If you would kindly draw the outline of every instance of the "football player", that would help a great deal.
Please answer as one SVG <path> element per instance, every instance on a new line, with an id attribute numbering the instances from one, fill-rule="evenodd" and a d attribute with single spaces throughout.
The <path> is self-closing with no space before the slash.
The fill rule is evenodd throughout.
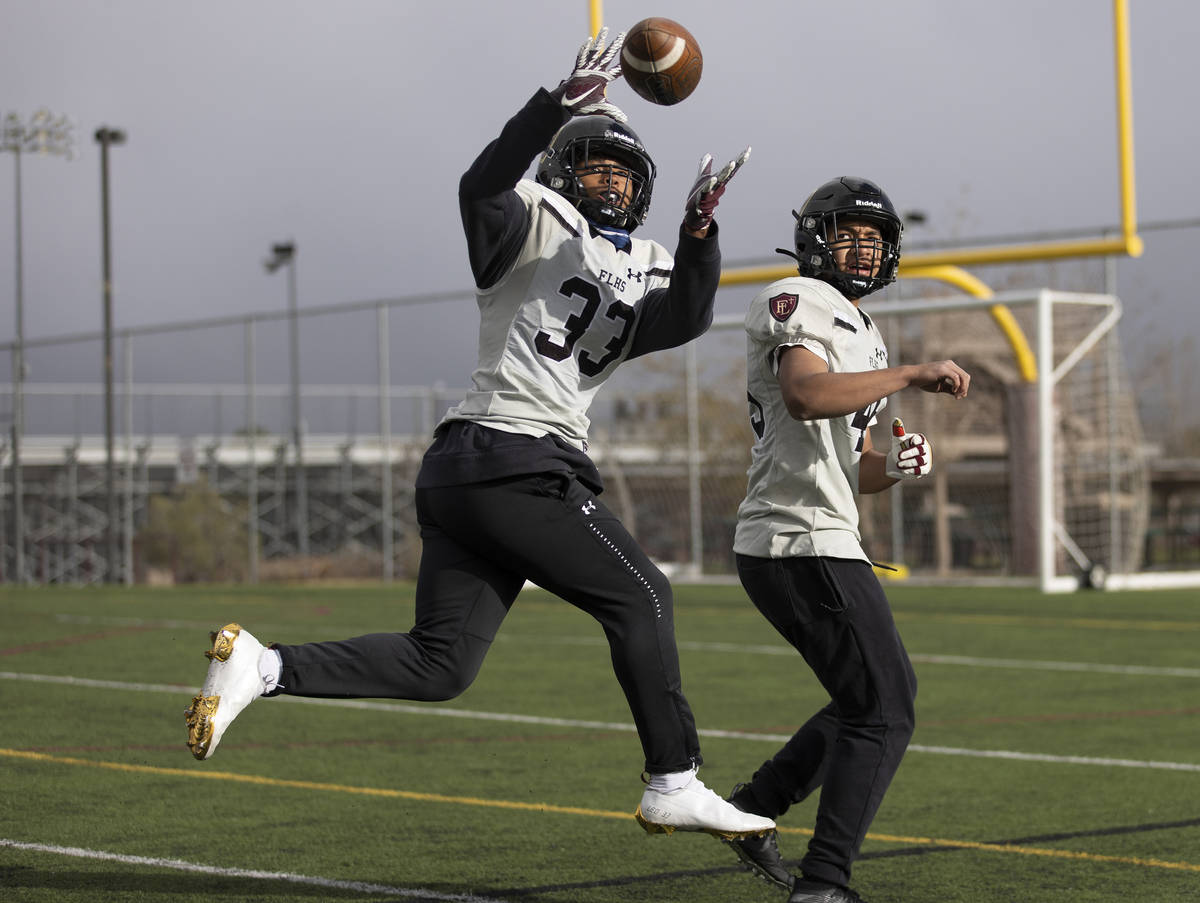
<path id="1" fill-rule="evenodd" d="M 606 87 L 618 75 L 622 35 L 606 45 L 606 30 L 582 46 L 570 75 L 553 90 L 539 89 L 470 166 L 459 183 L 459 201 L 480 315 L 478 362 L 468 394 L 441 420 L 416 480 L 416 504 L 423 545 L 416 590 L 416 623 L 408 633 L 377 633 L 340 641 L 264 647 L 244 629 L 230 624 L 215 635 L 208 678 L 187 714 L 190 748 L 199 759 L 211 756 L 232 719 L 259 695 L 449 700 L 473 682 L 499 627 L 526 581 L 532 581 L 595 617 L 609 641 L 613 666 L 639 732 L 648 780 L 634 816 L 650 834 L 690 829 L 733 838 L 773 829 L 772 820 L 740 810 L 706 787 L 695 773 L 702 760 L 694 719 L 681 687 L 669 582 L 600 499 L 602 480 L 587 453 L 588 408 L 600 387 L 623 361 L 692 341 L 708 328 L 721 269 L 714 208 L 750 149 L 716 173 L 706 154 L 687 199 L 674 256 L 663 245 L 633 235 L 647 217 L 656 175 L 655 164 L 621 111 L 606 99 Z M 535 179 L 521 178 L 540 153 Z"/>
<path id="2" fill-rule="evenodd" d="M 911 386 L 961 399 L 966 397 L 971 377 L 951 360 L 891 367 L 877 324 L 858 306 L 862 298 L 895 280 L 899 261 L 902 224 L 887 196 L 871 181 L 843 176 L 819 187 L 795 214 L 794 252 L 799 274 L 768 285 L 752 301 L 746 315 L 749 414 L 755 437 L 746 496 L 739 508 L 734 547 L 740 580 L 754 605 L 801 655 L 832 699 L 745 783 L 736 786 L 729 799 L 742 810 L 776 819 L 820 786 L 816 824 L 796 878 L 781 861 L 775 833 L 732 841 L 733 849 L 753 871 L 791 893 L 790 903 L 845 903 L 862 899 L 848 887 L 854 858 L 907 746 L 914 727 L 915 677 L 882 589 L 861 543 L 855 494 L 880 492 L 901 480 L 919 479 L 932 471 L 932 444 L 920 433 L 907 434 L 897 420 L 888 450 L 875 450 L 869 430 L 891 394 Z"/>

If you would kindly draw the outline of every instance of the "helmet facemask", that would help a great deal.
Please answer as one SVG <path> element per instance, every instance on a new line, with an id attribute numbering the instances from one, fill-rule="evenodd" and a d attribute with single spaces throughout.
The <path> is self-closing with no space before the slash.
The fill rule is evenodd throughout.
<path id="1" fill-rule="evenodd" d="M 588 220 L 600 226 L 611 226 L 631 231 L 643 223 L 648 212 L 656 169 L 651 159 L 632 130 L 604 116 L 577 117 L 562 128 L 539 162 L 537 180 L 571 201 Z M 585 187 L 584 178 L 598 175 L 617 182 L 624 175 L 627 186 L 623 192 L 609 191 L 596 194 Z"/>
<path id="2" fill-rule="evenodd" d="M 797 257 L 802 245 L 811 257 L 818 257 L 821 264 L 814 276 L 830 283 L 850 299 L 855 300 L 880 289 L 895 281 L 899 258 L 899 250 L 896 240 L 887 236 L 896 234 L 896 228 L 890 222 L 854 211 L 844 212 L 835 211 L 820 217 L 795 215 L 797 220 L 796 233 Z M 846 223 L 868 223 L 878 228 L 880 238 L 838 237 Z M 848 251 L 848 259 L 872 262 L 872 273 L 847 272 L 837 265 L 837 257 L 842 250 Z M 815 254 L 809 249 L 816 244 L 821 251 Z"/>
<path id="3" fill-rule="evenodd" d="M 630 230 L 641 222 L 633 222 L 633 211 L 645 206 L 641 199 L 646 195 L 647 178 L 636 164 L 622 159 L 610 151 L 588 146 L 599 143 L 585 140 L 576 143 L 572 149 L 574 159 L 568 164 L 574 176 L 574 184 L 571 192 L 560 192 L 575 202 L 576 207 L 587 219 L 600 225 L 609 225 Z M 598 193 L 596 189 L 588 190 L 584 180 L 590 176 L 597 176 L 606 188 Z"/>

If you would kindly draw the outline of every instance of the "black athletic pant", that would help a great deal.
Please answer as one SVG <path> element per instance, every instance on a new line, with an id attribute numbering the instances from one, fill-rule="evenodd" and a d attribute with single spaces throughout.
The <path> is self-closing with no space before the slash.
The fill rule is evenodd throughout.
<path id="1" fill-rule="evenodd" d="M 751 600 L 783 637 L 798 650 L 831 697 L 831 703 L 811 717 L 772 759 L 765 762 L 733 800 L 743 809 L 775 819 L 821 786 L 816 825 L 801 867 L 805 876 L 845 886 L 867 830 L 899 765 L 914 729 L 915 675 L 896 628 L 887 599 L 869 563 L 817 557 L 767 559 L 737 555 L 738 574 Z"/>
<path id="2" fill-rule="evenodd" d="M 417 585 L 416 623 L 409 633 L 376 633 L 342 641 L 276 646 L 283 660 L 282 693 L 311 697 L 375 697 L 433 701 L 456 697 L 472 683 L 502 622 L 527 579 L 567 600 L 599 621 L 608 640 L 615 673 L 628 701 L 644 750 L 646 772 L 655 773 L 685 771 L 702 761 L 693 715 L 683 695 L 673 625 L 673 598 L 669 583 L 618 520 L 587 488 L 569 474 L 554 473 L 509 478 L 467 485 L 417 490 L 416 500 L 423 547 Z"/>

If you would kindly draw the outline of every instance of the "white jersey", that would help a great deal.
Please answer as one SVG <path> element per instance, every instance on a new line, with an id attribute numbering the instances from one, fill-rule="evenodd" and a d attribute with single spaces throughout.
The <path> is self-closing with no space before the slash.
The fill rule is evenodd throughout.
<path id="1" fill-rule="evenodd" d="M 524 178 L 514 188 L 528 210 L 531 226 L 516 260 L 499 282 L 477 293 L 480 313 L 479 357 L 466 398 L 447 413 L 443 421 L 471 420 L 502 430 L 536 436 L 553 434 L 584 450 L 590 421 L 585 414 L 600 386 L 627 355 L 639 314 L 638 303 L 648 291 L 669 285 L 674 260 L 666 248 L 656 242 L 634 238 L 629 251 L 618 251 L 608 239 L 592 235 L 588 222 L 572 204 L 554 191 Z"/>
<path id="2" fill-rule="evenodd" d="M 867 430 L 886 403 L 885 398 L 852 415 L 802 421 L 789 416 L 777 378 L 781 350 L 799 345 L 825 359 L 831 372 L 857 372 L 888 367 L 887 352 L 877 326 L 837 290 L 823 281 L 797 276 L 775 282 L 760 291 L 746 313 L 748 390 L 751 421 L 756 435 L 746 497 L 739 507 L 734 549 L 739 554 L 767 558 L 814 556 L 869 560 L 862 548 L 856 502 L 859 463 Z"/>

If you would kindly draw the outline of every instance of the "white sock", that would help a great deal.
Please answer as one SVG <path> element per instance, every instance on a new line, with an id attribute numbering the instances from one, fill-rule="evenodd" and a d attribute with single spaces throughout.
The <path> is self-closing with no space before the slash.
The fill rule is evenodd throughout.
<path id="1" fill-rule="evenodd" d="M 282 660 L 280 654 L 274 648 L 265 648 L 261 654 L 258 663 L 259 673 L 264 685 L 263 695 L 279 687 L 279 681 L 282 669 Z"/>
<path id="2" fill-rule="evenodd" d="M 648 783 L 649 788 L 661 793 L 671 793 L 688 785 L 695 778 L 696 768 L 687 771 L 664 774 L 651 774 Z"/>

